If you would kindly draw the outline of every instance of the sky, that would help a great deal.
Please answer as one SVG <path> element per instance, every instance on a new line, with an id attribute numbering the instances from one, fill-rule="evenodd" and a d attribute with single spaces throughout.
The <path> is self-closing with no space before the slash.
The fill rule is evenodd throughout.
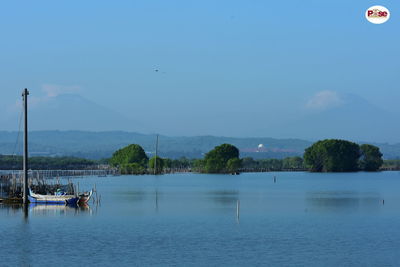
<path id="1" fill-rule="evenodd" d="M 5 123 L 18 120 L 20 92 L 26 87 L 30 90 L 30 109 L 42 109 L 42 113 L 69 117 L 69 109 L 47 111 L 45 107 L 62 95 L 71 94 L 126 118 L 126 124 L 112 125 L 104 121 L 88 130 L 124 130 L 173 135 L 206 135 L 284 137 L 315 139 L 314 130 L 300 127 L 298 131 L 287 126 L 293 121 L 310 120 L 309 113 L 323 113 L 353 103 L 344 101 L 351 95 L 366 113 L 378 110 L 388 116 L 381 119 L 388 125 L 400 113 L 399 99 L 400 41 L 399 28 L 400 1 L 268 1 L 262 0 L 240 1 L 230 0 L 174 1 L 149 0 L 143 1 L 7 1 L 0 5 L 0 74 L 0 130 L 16 130 L 18 125 Z M 341 130 L 331 136 L 376 141 L 400 142 L 397 129 L 383 129 L 378 133 L 363 135 L 340 124 L 340 119 L 334 127 Z M 366 9 L 374 5 L 383 5 L 392 12 L 389 21 L 380 25 L 371 24 L 364 18 Z M 57 124 L 36 118 L 31 129 L 65 129 Z M 77 130 L 79 117 L 75 112 L 71 120 L 62 122 L 66 129 Z M 321 137 L 329 137 L 331 132 L 320 132 Z M 91 118 L 96 121 L 102 120 L 94 114 Z"/>

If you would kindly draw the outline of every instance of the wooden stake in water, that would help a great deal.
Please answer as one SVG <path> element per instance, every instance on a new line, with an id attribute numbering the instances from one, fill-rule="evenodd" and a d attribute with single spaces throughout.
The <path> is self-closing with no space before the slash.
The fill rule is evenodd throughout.
<path id="1" fill-rule="evenodd" d="M 158 190 L 156 190 L 156 195 L 155 193 L 156 199 L 155 198 L 156 203 L 156 209 L 158 212 Z"/>
<path id="2" fill-rule="evenodd" d="M 159 135 L 157 134 L 156 140 L 155 155 L 154 170 L 154 175 L 158 174 L 157 173 L 157 162 L 158 146 L 158 141 Z"/>
<path id="3" fill-rule="evenodd" d="M 98 205 L 98 194 L 96 184 L 94 184 L 94 188 L 96 196 L 96 201 Z"/>
<path id="4" fill-rule="evenodd" d="M 237 210 L 236 208 L 237 214 L 237 220 L 239 220 L 240 216 L 240 200 L 237 200 Z"/>

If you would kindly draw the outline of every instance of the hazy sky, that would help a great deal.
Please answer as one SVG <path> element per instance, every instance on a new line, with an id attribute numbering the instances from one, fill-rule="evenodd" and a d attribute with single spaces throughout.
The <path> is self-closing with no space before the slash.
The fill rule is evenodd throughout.
<path id="1" fill-rule="evenodd" d="M 268 136 L 268 132 L 240 131 L 232 116 L 241 121 L 254 120 L 255 124 L 289 118 L 299 110 L 338 103 L 337 95 L 352 94 L 363 98 L 373 105 L 394 114 L 400 114 L 399 98 L 400 44 L 400 1 L 256 1 L 212 0 L 192 1 L 154 0 L 131 1 L 8 1 L 2 4 L 0 10 L 1 92 L 0 105 L 11 114 L 23 87 L 30 88 L 32 100 L 38 103 L 42 100 L 66 93 L 78 94 L 98 104 L 150 125 L 152 131 L 175 135 L 216 134 L 235 136 L 248 135 Z M 391 19 L 383 25 L 370 24 L 364 17 L 365 9 L 377 4 L 386 6 L 391 12 Z"/>

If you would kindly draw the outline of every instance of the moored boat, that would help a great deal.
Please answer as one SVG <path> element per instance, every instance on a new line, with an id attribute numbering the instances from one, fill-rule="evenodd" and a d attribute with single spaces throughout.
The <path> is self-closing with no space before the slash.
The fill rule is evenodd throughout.
<path id="1" fill-rule="evenodd" d="M 30 203 L 47 204 L 61 204 L 76 205 L 80 199 L 81 198 L 73 195 L 45 195 L 33 193 L 30 189 L 29 192 L 28 198 L 30 202 Z"/>

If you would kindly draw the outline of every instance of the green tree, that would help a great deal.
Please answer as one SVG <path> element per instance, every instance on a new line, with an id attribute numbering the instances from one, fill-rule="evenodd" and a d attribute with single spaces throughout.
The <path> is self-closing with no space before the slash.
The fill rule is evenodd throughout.
<path id="1" fill-rule="evenodd" d="M 282 160 L 282 164 L 284 169 L 299 169 L 303 168 L 303 159 L 300 157 L 287 157 Z"/>
<path id="2" fill-rule="evenodd" d="M 383 164 L 382 166 L 386 168 L 394 169 L 399 170 L 400 168 L 400 160 L 398 159 L 394 159 L 392 160 L 385 160 L 384 159 Z"/>
<path id="3" fill-rule="evenodd" d="M 242 167 L 245 168 L 251 169 L 252 168 L 258 168 L 259 166 L 259 161 L 255 161 L 252 157 L 244 157 L 246 158 L 242 158 Z"/>
<path id="4" fill-rule="evenodd" d="M 260 159 L 256 161 L 259 163 L 259 167 L 264 169 L 273 170 L 280 170 L 282 167 L 282 160 L 278 159 Z"/>
<path id="5" fill-rule="evenodd" d="M 127 164 L 121 164 L 120 167 L 121 174 L 145 174 L 147 169 L 138 163 L 129 163 Z"/>
<path id="6" fill-rule="evenodd" d="M 305 150 L 304 156 L 304 160 L 305 164 L 309 167 L 311 171 L 318 172 L 337 172 L 358 171 L 358 160 L 360 156 L 360 149 L 358 144 L 344 140 L 332 139 L 326 139 L 315 143 L 311 146 Z"/>
<path id="7" fill-rule="evenodd" d="M 143 149 L 140 145 L 134 144 L 132 144 L 116 151 L 113 155 L 109 162 L 113 166 L 120 166 L 123 164 L 137 163 L 143 167 L 146 167 L 148 162 L 148 158 Z"/>
<path id="8" fill-rule="evenodd" d="M 241 168 L 241 164 L 242 164 L 240 159 L 238 158 L 232 158 L 228 160 L 227 163 L 226 167 L 228 171 L 232 173 L 236 172 Z"/>
<path id="9" fill-rule="evenodd" d="M 378 147 L 368 144 L 364 144 L 360 146 L 361 156 L 359 162 L 359 166 L 361 170 L 368 171 L 377 171 L 381 167 L 383 163 L 382 156 L 383 155 L 380 151 Z"/>
<path id="10" fill-rule="evenodd" d="M 208 173 L 220 173 L 229 172 L 228 167 L 227 169 L 227 164 L 229 160 L 235 158 L 239 159 L 239 151 L 235 146 L 228 144 L 223 144 L 219 146 L 217 146 L 206 154 L 204 160 L 204 171 Z"/>
<path id="11" fill-rule="evenodd" d="M 205 160 L 203 159 L 195 159 L 193 162 L 193 170 L 199 172 L 204 172 L 205 166 Z"/>
<path id="12" fill-rule="evenodd" d="M 163 160 L 164 162 L 164 166 L 162 167 L 167 168 L 172 168 L 174 160 L 168 158 L 164 158 Z"/>
<path id="13" fill-rule="evenodd" d="M 149 162 L 149 168 L 153 170 L 153 172 L 155 167 L 156 169 L 156 174 L 161 173 L 164 167 L 165 162 L 164 159 L 163 159 L 158 156 L 155 156 L 151 158 Z"/>

